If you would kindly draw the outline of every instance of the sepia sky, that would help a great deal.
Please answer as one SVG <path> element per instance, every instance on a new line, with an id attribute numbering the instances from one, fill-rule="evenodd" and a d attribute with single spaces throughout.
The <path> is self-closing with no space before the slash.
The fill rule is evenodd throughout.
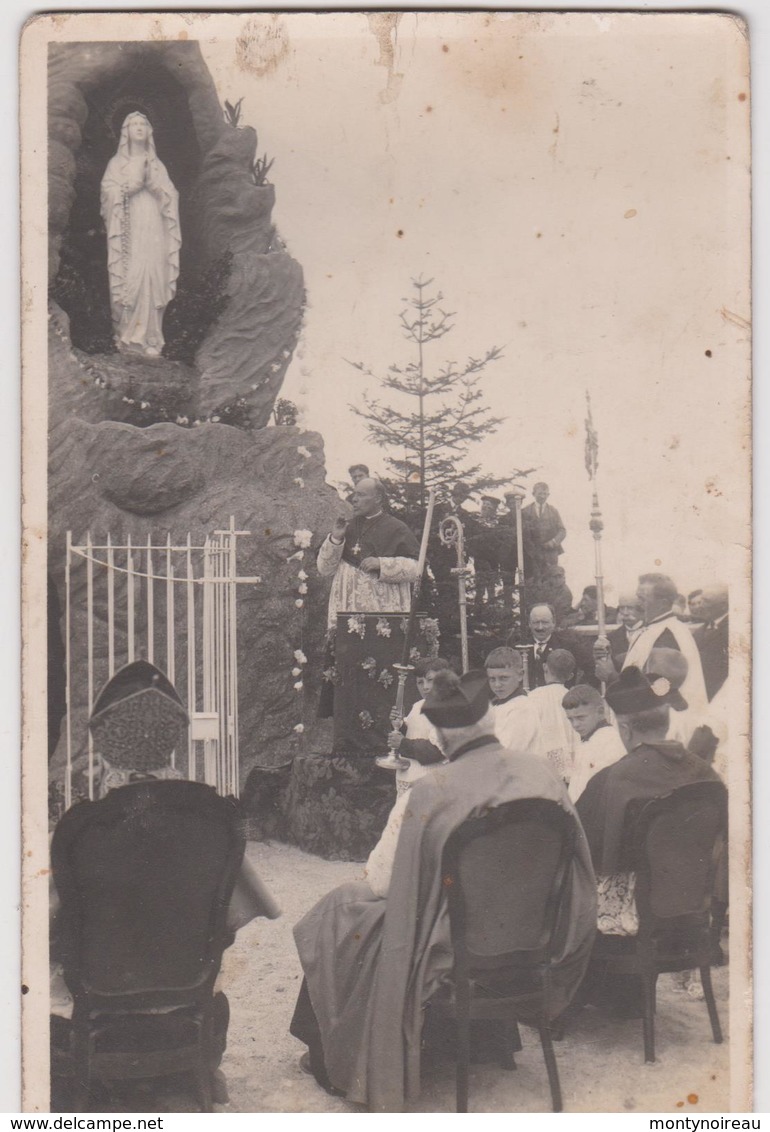
<path id="1" fill-rule="evenodd" d="M 243 97 L 243 122 L 258 128 L 260 150 L 275 158 L 276 225 L 305 273 L 309 303 L 302 337 L 282 392 L 301 407 L 301 423 L 324 434 L 330 480 L 342 478 L 353 459 L 384 471 L 383 451 L 372 448 L 348 404 L 377 389 L 343 360 L 363 360 L 377 372 L 410 358 L 396 319 L 413 276 L 433 277 L 455 317 L 456 330 L 431 350 L 436 365 L 502 345 L 505 357 L 489 368 L 484 387 L 489 406 L 508 420 L 476 450 L 486 469 L 498 474 L 533 465 L 548 483 L 568 530 L 563 561 L 573 590 L 593 580 L 593 543 L 587 527 L 591 497 L 583 462 L 585 390 L 591 391 L 600 439 L 600 490 L 605 519 L 605 574 L 615 593 L 645 569 L 669 570 L 685 591 L 732 571 L 730 542 L 740 542 L 748 514 L 744 454 L 748 359 L 748 90 L 739 24 L 713 16 L 457 14 L 432 12 L 395 17 L 377 14 L 219 16 L 201 46 L 222 100 Z"/>

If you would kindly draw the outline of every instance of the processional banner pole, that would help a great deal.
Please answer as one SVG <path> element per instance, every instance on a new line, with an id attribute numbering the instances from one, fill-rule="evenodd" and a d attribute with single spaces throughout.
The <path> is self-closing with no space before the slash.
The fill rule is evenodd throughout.
<path id="1" fill-rule="evenodd" d="M 469 656 L 467 622 L 467 598 L 465 581 L 469 573 L 465 563 L 464 544 L 464 533 L 461 521 L 454 515 L 449 515 L 439 525 L 439 537 L 442 543 L 449 548 L 455 547 L 457 555 L 457 566 L 450 572 L 456 576 L 458 584 L 458 598 L 460 617 L 461 651 L 463 674 L 469 670 Z"/>
<path id="2" fill-rule="evenodd" d="M 518 609 L 520 639 L 524 636 L 524 591 L 525 587 L 524 574 L 524 554 L 522 508 L 523 501 L 526 496 L 526 490 L 521 484 L 513 484 L 511 492 L 514 496 L 516 532 L 516 558 L 515 585 L 518 595 L 519 611 Z"/>
<path id="3" fill-rule="evenodd" d="M 404 644 L 401 662 L 393 665 L 398 674 L 395 708 L 398 715 L 403 718 L 405 687 L 407 676 L 414 666 L 410 664 L 411 645 L 427 555 L 427 549 L 435 501 L 435 490 L 430 488 L 417 566 L 417 576 L 412 592 L 409 614 L 404 637 Z M 376 758 L 376 765 L 381 768 L 391 770 L 406 769 L 409 765 L 409 761 L 398 755 L 397 751 L 390 748 L 387 756 Z"/>
<path id="4" fill-rule="evenodd" d="M 603 569 L 602 564 L 601 543 L 604 524 L 598 498 L 597 479 L 598 457 L 598 434 L 594 426 L 590 394 L 586 392 L 587 415 L 586 419 L 585 462 L 592 488 L 592 505 L 589 526 L 594 538 L 595 564 L 595 576 L 597 595 L 597 614 L 598 636 L 597 643 L 605 652 L 609 652 L 609 642 L 606 636 Z M 602 680 L 601 685 L 602 696 L 606 690 L 606 684 Z"/>

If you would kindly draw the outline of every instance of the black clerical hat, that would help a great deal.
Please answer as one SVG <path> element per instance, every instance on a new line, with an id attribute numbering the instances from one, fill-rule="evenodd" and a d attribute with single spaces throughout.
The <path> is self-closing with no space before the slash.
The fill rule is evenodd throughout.
<path id="1" fill-rule="evenodd" d="M 112 766 L 141 771 L 150 771 L 167 765 L 174 749 L 182 744 L 189 719 L 176 689 L 161 670 L 146 660 L 139 660 L 124 666 L 104 686 L 94 705 L 89 724 L 96 749 Z"/>
<path id="2" fill-rule="evenodd" d="M 488 711 L 490 700 L 489 686 L 485 670 L 472 670 L 459 677 L 450 670 L 442 670 L 435 675 L 431 689 L 425 699 L 421 712 L 436 726 L 449 729 L 467 726 L 477 722 Z"/>
<path id="3" fill-rule="evenodd" d="M 637 666 L 630 666 L 622 670 L 617 681 L 608 687 L 605 698 L 607 703 L 617 715 L 630 715 L 663 706 L 672 707 L 676 710 L 681 710 L 688 705 L 675 686 L 674 679 L 665 676 L 645 675 Z"/>

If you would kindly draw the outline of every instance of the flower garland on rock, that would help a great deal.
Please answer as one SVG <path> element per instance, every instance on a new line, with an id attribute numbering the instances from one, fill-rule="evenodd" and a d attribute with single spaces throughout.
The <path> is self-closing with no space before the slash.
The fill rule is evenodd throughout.
<path id="1" fill-rule="evenodd" d="M 300 611 L 304 609 L 306 596 L 308 592 L 308 575 L 303 566 L 305 551 L 311 547 L 313 535 L 311 530 L 298 529 L 293 532 L 293 543 L 299 549 L 287 558 L 287 562 L 299 561 L 300 567 L 296 575 L 297 583 L 296 588 L 297 596 L 294 601 L 295 607 Z M 290 672 L 294 680 L 293 689 L 300 697 L 300 722 L 294 725 L 293 730 L 300 737 L 304 732 L 304 667 L 308 662 L 304 649 L 304 615 L 300 612 L 299 639 L 299 647 L 294 650 L 293 655 L 294 664 Z"/>

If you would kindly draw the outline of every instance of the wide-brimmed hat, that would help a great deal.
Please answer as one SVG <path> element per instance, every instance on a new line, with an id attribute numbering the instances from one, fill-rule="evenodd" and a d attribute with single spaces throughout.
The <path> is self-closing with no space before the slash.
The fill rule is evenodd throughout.
<path id="1" fill-rule="evenodd" d="M 189 720 L 178 693 L 162 671 L 146 660 L 139 660 L 122 667 L 102 689 L 94 705 L 89 724 L 96 749 L 112 766 L 143 771 L 155 770 L 167 765 L 175 748 L 182 745 Z"/>
<path id="2" fill-rule="evenodd" d="M 617 681 L 608 687 L 605 698 L 607 703 L 617 715 L 629 715 L 663 706 L 671 707 L 679 711 L 688 706 L 670 677 L 655 674 L 645 675 L 637 666 L 630 666 L 622 670 Z"/>
<path id="3" fill-rule="evenodd" d="M 435 675 L 432 687 L 425 699 L 421 712 L 436 726 L 447 729 L 463 727 L 478 722 L 489 708 L 490 696 L 488 681 L 485 670 L 472 670 L 459 677 L 450 670 L 442 670 Z"/>
<path id="4" fill-rule="evenodd" d="M 645 674 L 652 687 L 662 688 L 665 682 L 669 683 L 671 689 L 669 702 L 671 707 L 678 711 L 686 710 L 688 704 L 679 691 L 688 674 L 688 661 L 680 651 L 669 648 L 653 648 L 644 667 Z"/>

